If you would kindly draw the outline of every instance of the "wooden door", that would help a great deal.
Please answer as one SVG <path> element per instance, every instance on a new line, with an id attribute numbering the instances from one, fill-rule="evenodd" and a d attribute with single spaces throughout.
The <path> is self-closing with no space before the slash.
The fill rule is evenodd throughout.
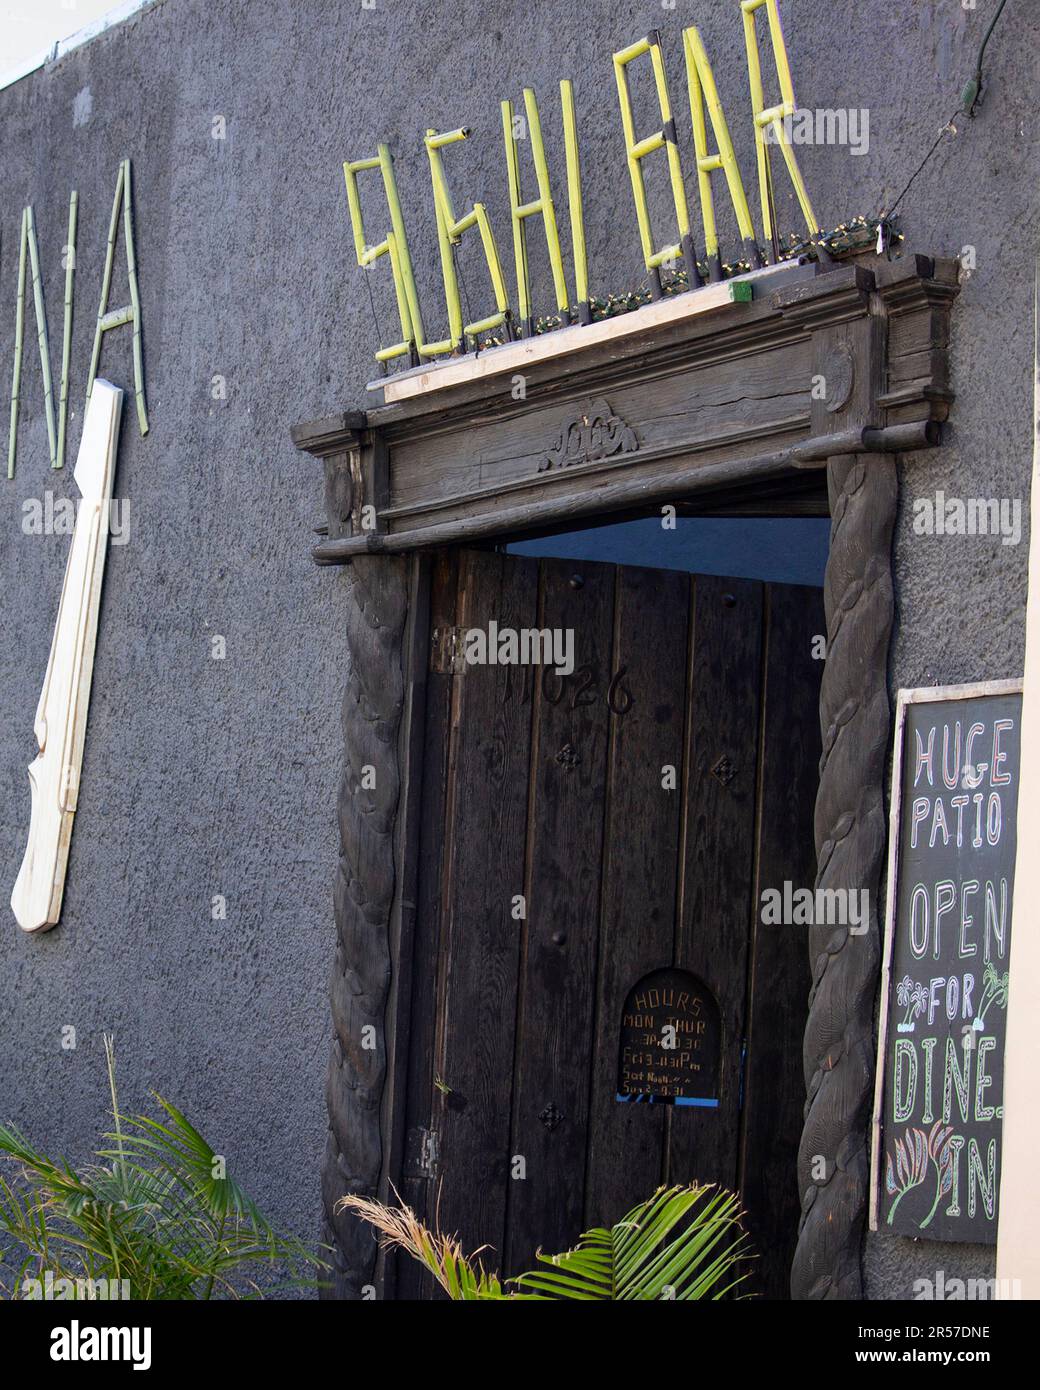
<path id="1" fill-rule="evenodd" d="M 741 1191 L 758 1253 L 755 1284 L 765 1296 L 784 1297 L 800 1211 L 794 1170 L 804 1097 L 800 1051 L 810 982 L 805 928 L 761 925 L 757 908 L 764 888 L 813 885 L 812 818 L 820 750 L 816 640 L 825 631 L 820 590 L 593 563 L 461 551 L 438 559 L 433 582 L 419 882 L 407 1048 L 406 1146 L 398 1183 L 403 1199 L 472 1248 L 488 1243 L 486 1263 L 512 1274 L 532 1266 L 535 1249 L 564 1250 L 588 1225 L 612 1223 L 663 1182 L 716 1181 Z M 694 999 L 705 1045 L 697 1100 L 641 1095 L 632 1027 L 657 999 Z M 464 632 L 503 628 L 573 631 L 574 670 L 563 677 L 548 665 L 466 665 L 460 649 Z M 430 1294 L 414 1267 L 395 1271 L 398 1298 Z"/>

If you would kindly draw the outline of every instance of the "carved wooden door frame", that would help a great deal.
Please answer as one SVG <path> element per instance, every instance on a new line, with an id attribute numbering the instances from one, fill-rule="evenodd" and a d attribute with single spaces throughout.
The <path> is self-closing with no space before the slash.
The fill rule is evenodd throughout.
<path id="1" fill-rule="evenodd" d="M 804 468 L 826 468 L 832 536 L 824 586 L 828 649 L 819 702 L 823 747 L 815 819 L 819 887 L 869 893 L 869 928 L 862 935 L 826 925 L 810 929 L 812 984 L 803 1053 L 807 1097 L 797 1176 L 803 1207 L 790 1287 L 795 1299 L 858 1298 L 862 1293 L 860 1252 L 869 1181 L 867 1137 L 874 1067 L 873 1008 L 879 973 L 878 898 L 886 839 L 884 788 L 890 733 L 887 662 L 894 610 L 891 547 L 897 503 L 896 452 L 936 446 L 952 399 L 947 377 L 948 318 L 957 289 L 956 264 L 907 255 L 899 260 L 799 272 L 749 305 L 634 340 L 627 352 L 595 350 L 532 370 L 522 402 L 483 380 L 368 412 L 351 412 L 296 427 L 293 441 L 325 464 L 326 535 L 313 552 L 318 563 L 345 565 L 347 678 L 343 709 L 344 766 L 338 801 L 341 848 L 335 888 L 336 948 L 331 981 L 333 1036 L 327 1083 L 329 1126 L 322 1176 L 324 1238 L 335 1251 L 331 1297 L 356 1298 L 383 1280 L 371 1231 L 336 1205 L 348 1191 L 384 1195 L 403 1158 L 401 1044 L 406 1031 L 416 870 L 428 612 L 428 555 L 433 548 L 513 535 L 524 529 L 688 499 L 760 496 L 766 487 L 790 486 Z M 697 399 L 707 372 L 713 382 L 736 363 L 739 374 L 756 371 L 803 412 L 764 422 L 753 410 L 717 436 L 640 444 L 639 433 L 612 404 L 622 396 L 653 416 L 653 400 L 676 381 Z M 460 493 L 450 479 L 436 496 L 423 480 L 423 461 L 459 454 L 483 462 L 505 438 L 529 440 L 536 470 Z M 564 473 L 544 460 L 573 460 Z"/>

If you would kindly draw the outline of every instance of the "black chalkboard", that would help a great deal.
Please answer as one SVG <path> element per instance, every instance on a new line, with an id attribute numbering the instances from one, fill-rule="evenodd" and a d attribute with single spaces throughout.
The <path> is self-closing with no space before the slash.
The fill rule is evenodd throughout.
<path id="1" fill-rule="evenodd" d="M 873 1226 L 881 1232 L 924 1238 L 991 1243 L 996 1241 L 1003 1103 L 1003 1069 L 1020 760 L 1021 694 L 1003 685 L 900 694 L 890 853 L 889 905 L 874 1144 Z"/>

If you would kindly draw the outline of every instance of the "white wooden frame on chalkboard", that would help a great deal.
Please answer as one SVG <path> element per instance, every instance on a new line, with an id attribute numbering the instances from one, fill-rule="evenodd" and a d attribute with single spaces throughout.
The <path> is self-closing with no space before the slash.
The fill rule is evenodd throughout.
<path id="1" fill-rule="evenodd" d="M 899 864 L 899 820 L 901 809 L 903 745 L 908 706 L 952 700 L 967 700 L 987 696 L 1023 693 L 1023 679 L 978 682 L 959 685 L 898 690 L 891 781 L 885 924 L 880 992 L 873 1115 L 871 1129 L 871 1164 L 869 1229 L 877 1232 L 879 1215 L 881 1123 L 889 1013 L 890 969 L 894 938 L 894 925 Z"/>

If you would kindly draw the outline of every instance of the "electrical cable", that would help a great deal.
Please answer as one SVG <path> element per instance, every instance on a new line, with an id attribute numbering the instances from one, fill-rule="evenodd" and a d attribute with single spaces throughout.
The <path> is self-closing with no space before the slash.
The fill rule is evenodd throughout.
<path id="1" fill-rule="evenodd" d="M 941 129 L 935 141 L 892 205 L 880 213 L 879 245 L 884 224 L 890 219 L 912 185 L 931 159 L 947 134 L 957 134 L 954 122 L 958 116 L 963 114 L 973 118 L 981 96 L 984 57 L 987 45 L 1008 1 L 1000 0 L 997 10 L 986 31 L 979 49 L 973 74 L 963 90 L 961 97 L 961 104 Z"/>

